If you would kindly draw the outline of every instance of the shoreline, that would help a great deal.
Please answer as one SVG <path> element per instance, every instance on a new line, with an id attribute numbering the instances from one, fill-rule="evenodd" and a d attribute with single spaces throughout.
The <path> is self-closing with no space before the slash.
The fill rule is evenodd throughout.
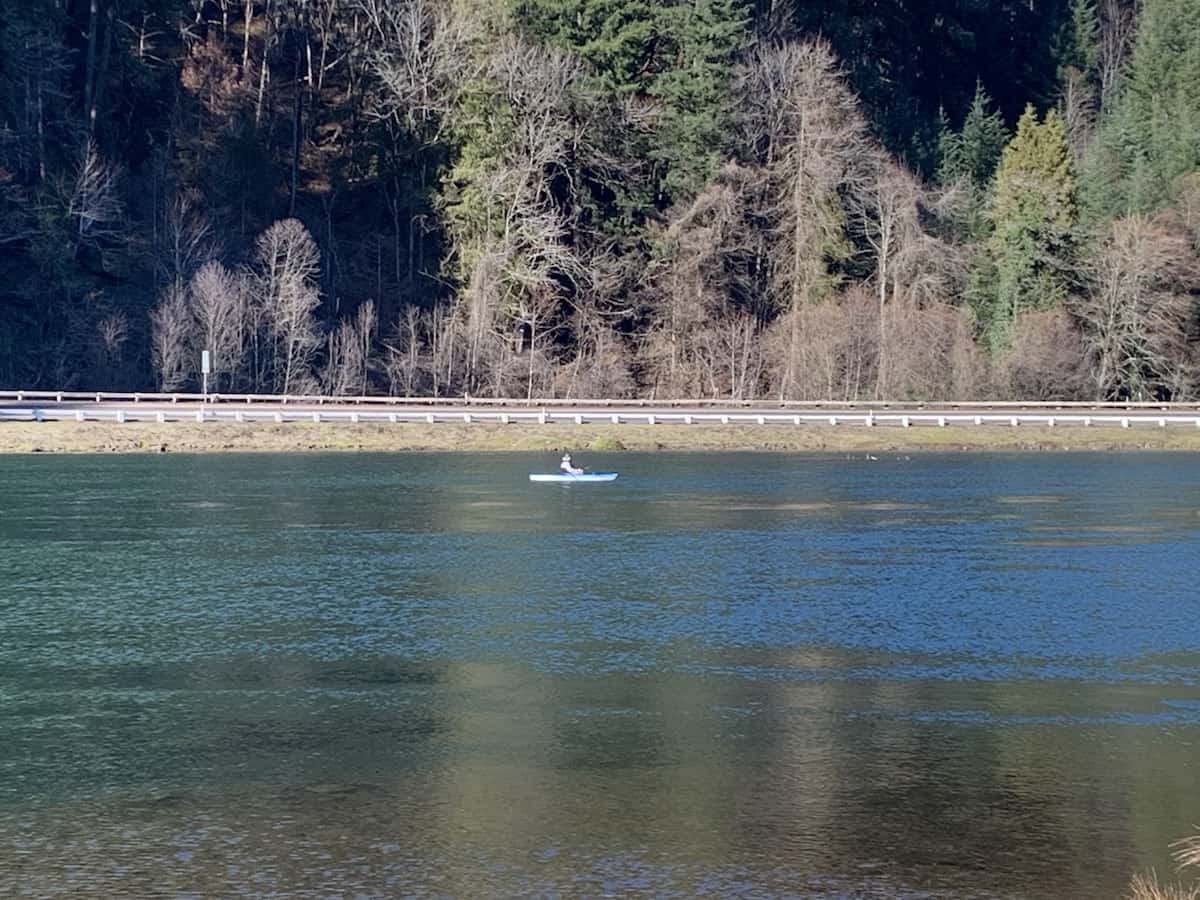
<path id="1" fill-rule="evenodd" d="M 243 423 L 154 423 L 0 422 L 0 454 L 53 453 L 364 452 L 551 452 L 564 450 L 598 452 L 651 451 L 744 452 L 971 452 L 1169 451 L 1200 452 L 1200 429 L 1162 428 L 958 426 L 897 428 L 893 427 L 740 425 L 706 427 L 699 425 L 591 425 L 393 424 Z"/>

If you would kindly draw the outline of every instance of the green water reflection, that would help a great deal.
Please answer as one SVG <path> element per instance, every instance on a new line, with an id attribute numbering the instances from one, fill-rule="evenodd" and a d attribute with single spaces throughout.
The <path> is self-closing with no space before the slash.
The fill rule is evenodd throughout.
<path id="1" fill-rule="evenodd" d="M 496 896 L 1117 896 L 1135 867 L 1168 868 L 1167 845 L 1199 819 L 1200 637 L 1193 582 L 1199 522 L 1194 457 L 947 457 L 866 461 L 815 457 L 626 455 L 587 462 L 623 471 L 618 484 L 588 491 L 529 485 L 523 475 L 553 459 L 465 456 L 0 459 L 0 893 Z"/>

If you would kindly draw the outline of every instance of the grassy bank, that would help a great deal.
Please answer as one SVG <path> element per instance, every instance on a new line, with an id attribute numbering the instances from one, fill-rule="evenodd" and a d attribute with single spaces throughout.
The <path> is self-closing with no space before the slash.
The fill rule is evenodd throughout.
<path id="1" fill-rule="evenodd" d="M 1200 429 L 1102 428 L 915 427 L 907 429 L 884 427 L 779 426 L 593 425 L 549 425 L 543 426 L 387 424 L 338 425 L 309 423 L 261 424 L 0 422 L 0 453 L 189 452 L 251 451 L 266 452 L 311 451 L 553 451 L 561 449 L 604 451 L 637 450 L 848 452 L 1067 450 L 1159 450 L 1200 451 Z"/>

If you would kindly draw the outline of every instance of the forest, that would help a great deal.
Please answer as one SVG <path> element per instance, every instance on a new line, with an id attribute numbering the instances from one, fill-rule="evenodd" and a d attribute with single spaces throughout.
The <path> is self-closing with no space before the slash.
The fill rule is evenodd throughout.
<path id="1" fill-rule="evenodd" d="M 194 391 L 204 349 L 214 360 L 210 387 L 224 391 L 538 398 L 917 399 L 1195 399 L 1200 396 L 1200 0 L 307 0 L 0 0 L 0 387 Z"/>

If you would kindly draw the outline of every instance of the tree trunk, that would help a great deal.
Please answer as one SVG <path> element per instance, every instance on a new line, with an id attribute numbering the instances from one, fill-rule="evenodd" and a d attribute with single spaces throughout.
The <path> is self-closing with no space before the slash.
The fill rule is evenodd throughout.
<path id="1" fill-rule="evenodd" d="M 85 70 L 84 101 L 85 112 L 88 134 L 92 133 L 94 126 L 94 104 L 97 34 L 99 26 L 99 0 L 89 0 L 89 12 L 86 57 Z"/>
<path id="2" fill-rule="evenodd" d="M 243 26 L 244 30 L 241 66 L 241 81 L 245 81 L 248 64 L 249 49 L 250 43 L 250 35 L 253 18 L 253 0 L 246 0 L 244 11 L 244 22 Z"/>
<path id="3" fill-rule="evenodd" d="M 94 86 L 94 94 L 91 108 L 89 112 L 89 130 L 93 131 L 98 111 L 102 104 L 111 54 L 113 29 L 115 13 L 114 7 L 110 6 L 106 9 L 103 46 Z"/>
<path id="4" fill-rule="evenodd" d="M 530 323 L 530 340 L 527 387 L 527 401 L 531 401 L 533 396 L 534 364 L 534 354 L 536 343 L 536 319 L 531 316 Z"/>
<path id="5" fill-rule="evenodd" d="M 304 93 L 300 88 L 300 72 L 301 60 L 298 52 L 294 64 L 294 73 L 293 86 L 295 93 L 293 122 L 291 174 L 289 209 L 289 216 L 294 217 L 295 213 L 298 184 L 300 156 L 301 130 L 301 123 L 303 112 L 303 99 Z"/>
<path id="6" fill-rule="evenodd" d="M 876 399 L 889 399 L 883 395 L 886 387 L 886 347 L 885 306 L 887 287 L 887 255 L 889 251 L 888 241 L 885 237 L 881 242 L 879 257 L 878 290 L 878 335 L 876 389 Z"/>
<path id="7" fill-rule="evenodd" d="M 262 57 L 261 61 L 255 113 L 255 123 L 256 129 L 261 123 L 264 102 L 265 88 L 269 75 L 269 60 L 271 39 L 270 28 L 270 0 L 267 0 L 264 15 L 265 15 Z"/>
<path id="8" fill-rule="evenodd" d="M 315 86 L 315 81 L 313 75 L 313 69 L 311 43 L 310 37 L 306 34 L 305 42 L 306 70 L 306 82 L 311 93 Z"/>
<path id="9" fill-rule="evenodd" d="M 45 119 L 43 81 L 39 72 L 37 80 L 37 123 L 36 121 L 38 172 L 39 181 L 44 181 L 46 177 L 45 146 L 44 123 Z"/>
<path id="10" fill-rule="evenodd" d="M 415 240 L 416 234 L 415 221 L 421 217 L 414 216 L 409 218 L 408 251 L 408 266 L 407 277 L 408 297 L 409 303 L 413 301 L 415 293 Z"/>

